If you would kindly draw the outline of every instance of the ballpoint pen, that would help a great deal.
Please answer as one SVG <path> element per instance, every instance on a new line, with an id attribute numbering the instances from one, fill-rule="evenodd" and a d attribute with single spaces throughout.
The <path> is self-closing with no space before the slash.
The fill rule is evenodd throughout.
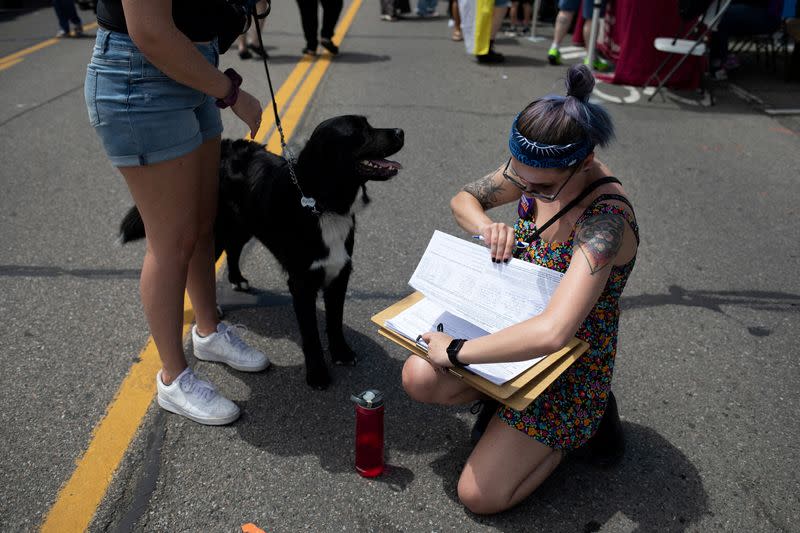
<path id="1" fill-rule="evenodd" d="M 527 248 L 530 244 L 524 241 L 516 241 L 515 246 L 518 248 Z M 472 238 L 476 240 L 485 241 L 485 238 L 481 235 L 473 235 Z"/>

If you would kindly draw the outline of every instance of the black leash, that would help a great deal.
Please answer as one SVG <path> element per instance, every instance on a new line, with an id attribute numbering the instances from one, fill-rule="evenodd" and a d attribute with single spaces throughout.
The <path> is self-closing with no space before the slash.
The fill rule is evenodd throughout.
<path id="1" fill-rule="evenodd" d="M 616 177 L 611 176 L 607 176 L 594 181 L 581 191 L 581 193 L 545 223 L 542 226 L 538 227 L 525 237 L 531 243 L 537 239 L 543 232 L 564 215 L 577 205 L 593 191 L 603 185 L 610 183 L 621 183 Z M 628 201 L 624 200 L 626 204 L 630 205 Z"/>
<path id="2" fill-rule="evenodd" d="M 256 8 L 256 2 L 252 3 L 247 25 L 244 32 L 246 33 L 251 23 L 255 24 L 259 45 L 262 52 L 261 57 L 265 70 L 272 103 L 273 112 L 275 119 L 275 124 L 280 136 L 281 147 L 289 169 L 291 180 L 301 194 L 301 206 L 310 209 L 312 213 L 318 216 L 321 214 L 317 209 L 317 201 L 312 197 L 307 197 L 304 193 L 300 185 L 295 172 L 295 168 L 296 161 L 292 152 L 287 146 L 284 133 L 280 119 L 276 100 L 266 55 L 261 28 L 258 21 L 267 17 L 271 11 L 271 1 L 267 1 L 267 8 L 263 14 L 258 14 Z"/>

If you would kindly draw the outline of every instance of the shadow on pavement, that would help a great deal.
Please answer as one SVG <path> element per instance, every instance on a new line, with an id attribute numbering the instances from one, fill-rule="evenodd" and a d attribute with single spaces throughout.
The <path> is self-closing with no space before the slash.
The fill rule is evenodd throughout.
<path id="1" fill-rule="evenodd" d="M 703 486 L 699 472 L 684 454 L 652 429 L 638 424 L 623 423 L 627 440 L 626 455 L 620 464 L 610 469 L 601 469 L 568 457 L 554 473 L 536 492 L 513 509 L 494 516 L 478 516 L 465 511 L 478 523 L 505 531 L 589 532 L 598 531 L 608 523 L 612 530 L 655 532 L 685 531 L 708 513 L 708 496 Z M 456 488 L 461 469 L 471 450 L 467 448 L 460 448 L 434 461 L 433 468 L 443 479 L 444 491 L 451 500 L 457 501 Z"/>
<path id="2" fill-rule="evenodd" d="M 390 61 L 391 56 L 362 53 L 343 50 L 334 58 L 332 58 L 332 62 L 342 63 L 361 64 Z M 268 61 L 268 65 L 279 64 L 292 64 L 296 63 L 302 59 L 302 55 L 298 53 L 296 54 L 270 54 Z M 258 58 L 256 60 L 259 64 L 262 60 Z"/>
<path id="3" fill-rule="evenodd" d="M 408 469 L 393 463 L 393 452 L 430 453 L 450 446 L 446 442 L 468 440 L 469 427 L 455 415 L 460 411 L 421 404 L 411 401 L 403 390 L 400 377 L 404 361 L 390 357 L 377 334 L 366 336 L 345 326 L 345 337 L 358 356 L 358 364 L 351 368 L 330 365 L 329 353 L 325 353 L 333 381 L 326 391 L 316 391 L 306 386 L 304 365 L 301 360 L 299 331 L 288 294 L 262 292 L 257 295 L 258 307 L 237 306 L 234 322 L 243 324 L 256 335 L 274 341 L 285 339 L 297 345 L 297 355 L 290 365 L 281 364 L 279 356 L 273 358 L 273 364 L 266 375 L 235 373 L 250 389 L 249 399 L 239 403 L 244 415 L 235 424 L 242 438 L 254 446 L 279 456 L 313 455 L 318 457 L 322 468 L 330 472 L 352 472 L 354 456 L 354 408 L 349 396 L 370 388 L 380 389 L 386 396 L 385 433 L 387 473 L 376 480 L 388 484 L 392 490 L 402 491 L 414 480 L 414 474 Z M 324 312 L 320 311 L 317 316 L 320 329 L 324 329 Z"/>
<path id="4" fill-rule="evenodd" d="M 773 291 L 714 291 L 685 289 L 677 285 L 669 285 L 666 294 L 644 294 L 628 297 L 623 297 L 620 304 L 622 310 L 630 310 L 671 305 L 689 307 L 698 307 L 726 315 L 723 306 L 744 307 L 760 311 L 771 311 L 795 313 L 800 312 L 800 295 Z M 761 337 L 770 335 L 772 330 L 760 324 L 754 324 L 749 326 L 742 324 L 751 335 Z"/>
<path id="5" fill-rule="evenodd" d="M 276 361 L 266 375 L 235 373 L 251 389 L 249 400 L 240 403 L 244 414 L 235 426 L 243 440 L 276 456 L 316 455 L 322 468 L 331 473 L 351 472 L 353 468 L 354 409 L 349 396 L 368 388 L 377 388 L 386 394 L 385 436 L 387 472 L 376 480 L 399 492 L 405 491 L 415 479 L 415 472 L 393 462 L 393 453 L 427 454 L 450 450 L 430 463 L 434 473 L 442 478 L 442 497 L 457 501 L 456 489 L 458 478 L 471 449 L 469 442 L 469 424 L 456 415 L 465 409 L 426 405 L 411 401 L 402 389 L 400 378 L 403 361 L 391 357 L 383 347 L 381 339 L 345 327 L 345 336 L 360 358 L 356 367 L 330 367 L 334 383 L 325 391 L 314 391 L 305 384 L 304 366 L 298 361 L 288 365 Z M 639 531 L 685 531 L 708 513 L 708 497 L 697 470 L 684 453 L 649 427 L 624 422 L 627 440 L 627 453 L 619 466 L 604 470 L 569 457 L 532 496 L 508 512 L 486 517 L 464 512 L 478 524 L 510 532 L 540 530 L 550 532 L 598 531 L 604 525 Z M 262 291 L 256 294 L 257 306 L 238 305 L 235 319 L 265 339 L 286 340 L 299 345 L 300 340 L 290 300 L 287 294 Z M 317 315 L 320 325 L 324 324 L 324 313 L 320 310 Z"/>

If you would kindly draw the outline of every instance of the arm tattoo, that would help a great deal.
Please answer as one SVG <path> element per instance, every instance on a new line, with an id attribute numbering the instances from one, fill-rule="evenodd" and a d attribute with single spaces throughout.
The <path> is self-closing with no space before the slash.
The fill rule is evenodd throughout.
<path id="1" fill-rule="evenodd" d="M 502 190 L 502 186 L 493 183 L 494 171 L 480 179 L 463 187 L 464 191 L 472 195 L 477 199 L 484 210 L 491 208 L 498 200 L 498 195 Z"/>
<path id="2" fill-rule="evenodd" d="M 594 274 L 612 263 L 621 247 L 625 230 L 623 217 L 615 214 L 602 214 L 588 218 L 582 223 L 575 238 L 575 244 L 581 250 L 588 261 L 591 273 Z"/>

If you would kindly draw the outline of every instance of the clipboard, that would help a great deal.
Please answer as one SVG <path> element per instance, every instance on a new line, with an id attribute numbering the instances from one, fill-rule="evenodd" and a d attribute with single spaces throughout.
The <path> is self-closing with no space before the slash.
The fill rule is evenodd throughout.
<path id="1" fill-rule="evenodd" d="M 517 410 L 523 410 L 589 348 L 588 344 L 580 339 L 574 338 L 560 350 L 549 355 L 516 377 L 501 385 L 496 384 L 463 368 L 448 368 L 448 371 L 478 390 L 504 404 Z M 378 333 L 418 356 L 428 360 L 427 354 L 420 346 L 385 327 L 385 322 L 419 301 L 424 297 L 420 292 L 415 292 L 375 315 L 370 319 L 379 326 Z"/>

